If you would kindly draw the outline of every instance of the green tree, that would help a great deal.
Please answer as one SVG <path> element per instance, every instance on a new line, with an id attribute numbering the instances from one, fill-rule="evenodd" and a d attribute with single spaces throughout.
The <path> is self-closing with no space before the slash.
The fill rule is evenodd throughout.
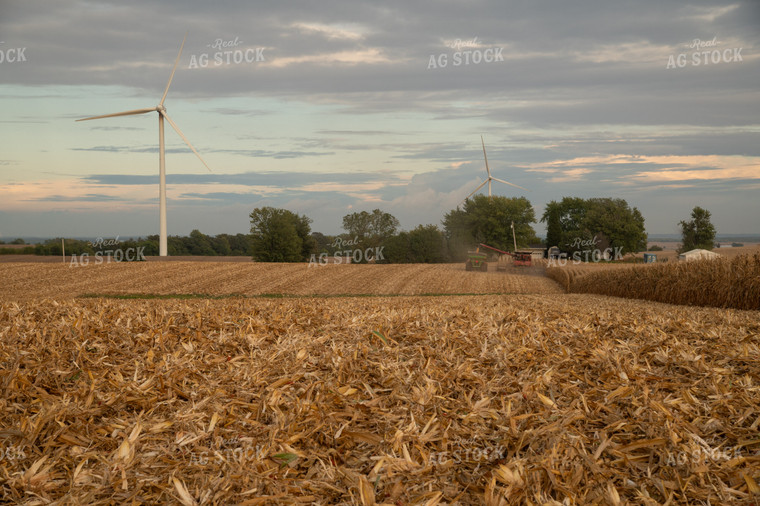
<path id="1" fill-rule="evenodd" d="M 411 263 L 409 252 L 409 233 L 405 231 L 401 231 L 401 232 L 387 239 L 384 245 L 383 255 L 384 259 L 379 263 Z"/>
<path id="2" fill-rule="evenodd" d="M 316 251 L 316 240 L 312 237 L 310 224 L 313 221 L 305 215 L 294 214 L 296 232 L 301 242 L 301 254 L 302 260 L 309 260 L 311 254 Z"/>
<path id="3" fill-rule="evenodd" d="M 631 208 L 624 199 L 596 198 L 586 199 L 566 197 L 559 202 L 555 201 L 548 203 L 540 221 L 547 223 L 547 246 L 557 246 L 563 251 L 571 254 L 577 251 L 620 247 L 622 253 L 645 251 L 647 238 L 644 226 L 644 220 L 637 208 Z"/>
<path id="4" fill-rule="evenodd" d="M 65 251 L 67 256 L 72 255 L 82 255 L 84 252 L 91 256 L 95 254 L 95 250 L 89 241 L 86 241 L 74 239 L 65 239 Z M 62 255 L 61 238 L 56 238 L 48 240 L 41 244 L 36 245 L 34 248 L 34 254 L 39 255 Z"/>
<path id="5" fill-rule="evenodd" d="M 179 236 L 171 236 L 171 235 L 167 237 L 167 252 L 169 256 L 187 256 L 191 254 L 188 247 L 188 243 L 183 237 Z"/>
<path id="6" fill-rule="evenodd" d="M 443 233 L 436 225 L 420 225 L 408 233 L 409 241 L 410 261 L 416 263 L 441 263 L 447 261 L 446 241 Z"/>
<path id="7" fill-rule="evenodd" d="M 603 249 L 609 247 L 622 247 L 622 253 L 646 251 L 647 243 L 647 236 L 644 225 L 644 218 L 636 207 L 630 208 L 627 202 L 623 199 L 599 198 L 588 199 L 589 208 L 586 214 L 585 226 L 598 240 L 598 248 Z"/>
<path id="8" fill-rule="evenodd" d="M 514 223 L 515 239 L 519 248 L 539 241 L 531 224 L 536 222 L 534 209 L 526 197 L 512 198 L 497 196 L 490 197 L 477 194 L 473 199 L 466 199 L 463 209 L 457 208 L 446 214 L 443 223 L 445 236 L 451 258 L 458 261 L 465 258 L 468 250 L 473 249 L 481 242 L 499 249 L 509 251 L 514 250 L 514 245 L 511 224 Z"/>
<path id="9" fill-rule="evenodd" d="M 234 235 L 223 234 L 227 239 L 230 249 L 230 254 L 234 256 L 248 256 L 252 255 L 251 246 L 251 235 L 239 233 Z"/>
<path id="10" fill-rule="evenodd" d="M 366 248 L 374 248 L 382 246 L 395 234 L 400 222 L 395 217 L 388 213 L 384 212 L 379 209 L 375 209 L 370 213 L 364 211 L 347 215 L 343 217 L 343 228 L 347 233 L 342 239 L 353 241 L 357 241 L 351 248 L 366 250 Z"/>
<path id="11" fill-rule="evenodd" d="M 330 236 L 319 232 L 312 232 L 311 235 L 315 242 L 315 251 L 318 253 L 326 253 L 329 255 L 333 254 L 335 249 L 333 245 L 335 238 L 334 236 Z"/>
<path id="12" fill-rule="evenodd" d="M 145 256 L 159 256 L 159 235 L 148 235 L 146 239 L 140 245 L 145 247 L 144 252 Z"/>
<path id="13" fill-rule="evenodd" d="M 228 256 L 232 254 L 230 245 L 229 240 L 229 236 L 226 234 L 219 234 L 211 239 L 210 237 L 210 242 L 215 254 L 223 256 Z"/>
<path id="14" fill-rule="evenodd" d="M 547 247 L 558 246 L 563 252 L 571 252 L 578 248 L 581 241 L 590 242 L 593 238 L 586 222 L 586 215 L 590 206 L 589 202 L 581 198 L 565 197 L 560 202 L 552 201 L 548 203 L 540 221 L 547 223 Z"/>
<path id="15" fill-rule="evenodd" d="M 212 241 L 210 237 L 202 233 L 199 230 L 195 229 L 191 231 L 189 238 L 183 241 L 186 245 L 185 247 L 189 254 L 195 256 L 214 256 L 217 254 L 212 245 Z"/>
<path id="16" fill-rule="evenodd" d="M 383 254 L 386 263 L 439 263 L 446 262 L 448 258 L 445 236 L 441 230 L 435 225 L 420 225 L 410 232 L 403 231 L 387 240 Z"/>
<path id="17" fill-rule="evenodd" d="M 695 249 L 703 249 L 712 250 L 714 246 L 714 242 L 716 234 L 715 228 L 711 222 L 711 213 L 708 211 L 698 206 L 693 208 L 690 221 L 679 221 L 682 232 L 682 243 L 678 250 L 678 254 Z"/>
<path id="18" fill-rule="evenodd" d="M 557 246 L 561 243 L 562 239 L 561 208 L 560 204 L 552 200 L 546 207 L 545 212 L 541 220 L 547 222 L 547 227 L 546 246 L 549 247 Z"/>
<path id="19" fill-rule="evenodd" d="M 314 243 L 310 236 L 310 219 L 305 216 L 301 216 L 288 210 L 269 207 L 255 208 L 251 213 L 252 255 L 254 260 L 268 262 L 295 262 L 307 260 L 312 251 Z"/>

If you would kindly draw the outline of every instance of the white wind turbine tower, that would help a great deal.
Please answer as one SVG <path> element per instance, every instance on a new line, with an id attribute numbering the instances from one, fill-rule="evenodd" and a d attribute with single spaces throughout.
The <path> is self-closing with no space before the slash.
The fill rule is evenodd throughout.
<path id="1" fill-rule="evenodd" d="M 487 183 L 488 185 L 488 192 L 489 200 L 491 197 L 491 182 L 496 181 L 522 189 L 528 191 L 527 189 L 520 186 L 492 176 L 488 164 L 486 152 L 483 139 L 481 135 L 481 140 L 483 148 L 484 157 L 486 170 L 488 175 L 487 179 L 480 184 L 474 191 L 465 198 L 462 202 L 464 202 L 468 199 L 479 190 Z"/>
<path id="2" fill-rule="evenodd" d="M 160 217 L 159 252 L 160 256 L 167 256 L 166 192 L 165 161 L 164 126 L 164 118 L 169 123 L 176 132 L 201 161 L 210 172 L 210 168 L 175 123 L 167 114 L 164 103 L 181 55 L 187 35 L 186 33 L 181 46 L 169 79 L 162 97 L 158 105 L 153 107 L 97 116 L 80 119 L 75 121 L 82 121 L 122 116 L 145 114 L 152 112 L 158 112 L 159 128 L 159 177 Z"/>

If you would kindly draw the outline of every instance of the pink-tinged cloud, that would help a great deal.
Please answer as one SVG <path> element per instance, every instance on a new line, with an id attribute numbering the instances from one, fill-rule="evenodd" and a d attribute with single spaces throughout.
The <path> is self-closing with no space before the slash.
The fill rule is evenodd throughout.
<path id="1" fill-rule="evenodd" d="M 368 64 L 385 64 L 393 62 L 398 63 L 399 59 L 388 56 L 381 50 L 377 48 L 362 48 L 358 49 L 310 55 L 277 58 L 260 64 L 265 67 L 281 68 L 293 65 L 318 65 L 327 66 L 335 64 L 351 65 Z"/>
<path id="2" fill-rule="evenodd" d="M 577 168 L 573 169 L 565 170 L 559 175 L 549 178 L 547 181 L 551 183 L 556 183 L 576 181 L 581 181 L 586 174 L 589 174 L 595 172 L 591 169 Z"/>
<path id="3" fill-rule="evenodd" d="M 647 157 L 648 162 L 674 167 L 649 171 L 645 171 L 629 176 L 634 179 L 658 182 L 665 182 L 699 180 L 746 179 L 760 179 L 760 157 L 732 156 L 713 156 L 680 156 L 658 157 Z"/>
<path id="4" fill-rule="evenodd" d="M 582 179 L 585 175 L 603 168 L 618 165 L 641 165 L 642 171 L 621 176 L 618 182 L 622 184 L 640 182 L 666 182 L 700 180 L 745 179 L 760 179 L 760 157 L 710 155 L 704 156 L 642 156 L 620 155 L 606 155 L 602 156 L 579 157 L 570 159 L 524 165 L 527 172 L 557 174 L 548 182 L 564 182 Z M 650 165 L 665 167 L 652 170 L 645 170 Z"/>
<path id="5" fill-rule="evenodd" d="M 364 39 L 369 31 L 369 29 L 361 25 L 348 25 L 342 24 L 332 25 L 317 23 L 310 23 L 301 22 L 290 25 L 303 32 L 320 34 L 327 39 L 350 40 L 360 40 Z"/>

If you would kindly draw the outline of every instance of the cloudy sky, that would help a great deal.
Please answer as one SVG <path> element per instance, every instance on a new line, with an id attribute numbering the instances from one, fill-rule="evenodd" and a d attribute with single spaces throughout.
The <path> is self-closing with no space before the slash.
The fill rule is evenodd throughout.
<path id="1" fill-rule="evenodd" d="M 760 3 L 755 0 L 618 0 L 356 1 L 146 1 L 0 0 L 0 237 L 125 237 L 158 233 L 158 133 L 156 113 L 75 123 L 77 118 L 155 106 L 159 102 L 185 33 L 187 40 L 165 105 L 168 112 L 212 169 L 210 173 L 167 124 L 168 234 L 185 235 L 196 228 L 207 234 L 248 232 L 250 210 L 263 206 L 283 207 L 313 218 L 313 230 L 338 234 L 344 214 L 378 208 L 396 215 L 404 229 L 440 221 L 486 178 L 480 135 L 485 141 L 492 174 L 531 190 L 527 191 L 494 182 L 493 194 L 528 197 L 540 217 L 547 202 L 567 196 L 623 198 L 643 212 L 649 234 L 678 233 L 677 223 L 697 205 L 710 209 L 719 234 L 760 234 Z"/>

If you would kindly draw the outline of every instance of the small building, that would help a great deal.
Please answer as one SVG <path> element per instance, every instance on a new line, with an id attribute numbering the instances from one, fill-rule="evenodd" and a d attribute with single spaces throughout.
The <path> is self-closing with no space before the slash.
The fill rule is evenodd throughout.
<path id="1" fill-rule="evenodd" d="M 695 249 L 690 251 L 682 253 L 678 256 L 679 261 L 687 261 L 703 259 L 714 259 L 719 258 L 722 256 L 709 250 L 701 249 Z"/>
<path id="2" fill-rule="evenodd" d="M 531 257 L 534 262 L 540 260 L 544 258 L 546 253 L 546 248 L 541 246 L 532 247 L 524 248 L 519 251 L 523 252 L 530 253 Z"/>

